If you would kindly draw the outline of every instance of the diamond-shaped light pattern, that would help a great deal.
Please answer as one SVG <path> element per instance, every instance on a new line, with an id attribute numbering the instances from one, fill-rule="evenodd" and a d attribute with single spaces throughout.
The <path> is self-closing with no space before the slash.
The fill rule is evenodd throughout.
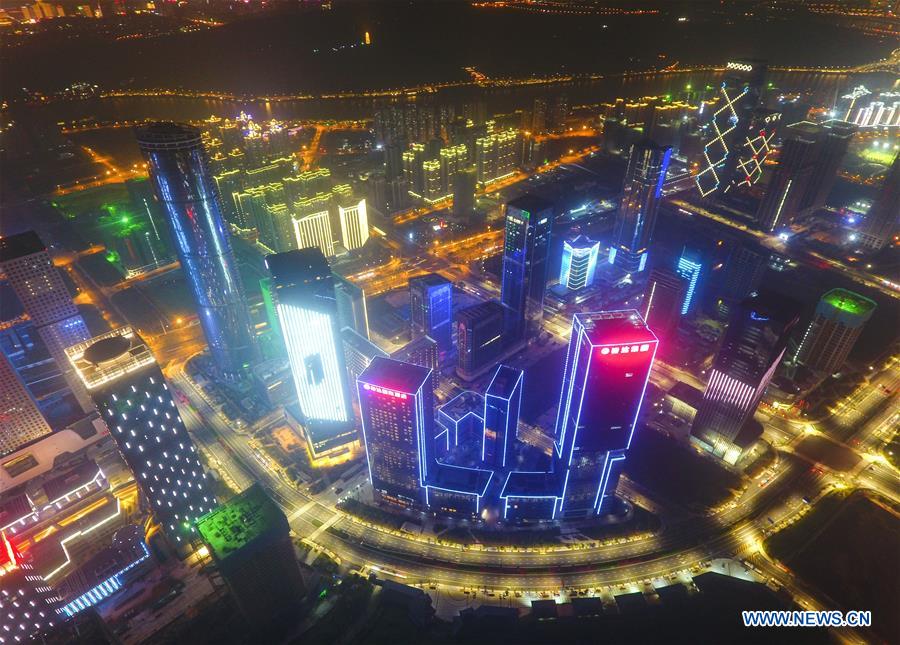
<path id="1" fill-rule="evenodd" d="M 737 166 L 741 174 L 737 183 L 750 186 L 758 182 L 763 172 L 763 165 L 772 151 L 771 142 L 775 133 L 774 129 L 768 131 L 763 129 L 754 137 L 747 136 L 741 151 Z"/>
<path id="2" fill-rule="evenodd" d="M 731 96 L 727 87 L 723 84 L 721 91 L 723 103 L 719 109 L 715 111 L 709 125 L 712 129 L 713 137 L 704 145 L 704 168 L 696 175 L 696 182 L 702 196 L 706 196 L 717 190 L 722 183 L 717 170 L 723 166 L 730 152 L 727 137 L 737 126 L 739 118 L 734 106 L 750 89 L 746 87 L 738 94 Z"/>

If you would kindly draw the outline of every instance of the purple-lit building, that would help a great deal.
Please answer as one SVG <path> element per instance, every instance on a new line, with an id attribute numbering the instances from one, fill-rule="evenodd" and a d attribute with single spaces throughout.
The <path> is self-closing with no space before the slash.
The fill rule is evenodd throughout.
<path id="1" fill-rule="evenodd" d="M 524 375 L 523 370 L 500 364 L 495 372 L 485 393 L 484 424 L 482 443 L 482 464 L 499 470 L 508 468 L 512 464 L 513 454 L 513 445 L 516 440 L 520 414 Z"/>
<path id="2" fill-rule="evenodd" d="M 561 501 L 555 515 L 562 518 L 587 517 L 608 511 L 627 450 L 630 446 L 658 343 L 657 339 L 636 310 L 575 314 L 564 373 L 556 426 L 555 472 L 562 482 Z"/>

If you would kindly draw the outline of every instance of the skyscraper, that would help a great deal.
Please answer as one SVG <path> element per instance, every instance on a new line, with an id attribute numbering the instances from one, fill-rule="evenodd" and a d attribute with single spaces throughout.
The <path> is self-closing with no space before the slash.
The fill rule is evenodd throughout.
<path id="1" fill-rule="evenodd" d="M 524 372 L 520 369 L 504 365 L 498 365 L 485 393 L 484 426 L 482 441 L 482 463 L 496 469 L 512 468 L 513 446 L 516 441 L 521 408 Z"/>
<path id="2" fill-rule="evenodd" d="M 0 457 L 16 451 L 21 447 L 46 435 L 50 434 L 52 430 L 41 413 L 32 395 L 14 367 L 5 354 L 0 349 Z"/>
<path id="3" fill-rule="evenodd" d="M 676 273 L 686 281 L 686 287 L 680 311 L 681 316 L 689 313 L 697 295 L 698 286 L 703 266 L 701 255 L 698 250 L 685 246 L 679 259 L 676 266 Z"/>
<path id="4" fill-rule="evenodd" d="M 747 143 L 754 114 L 761 102 L 767 66 L 764 61 L 742 59 L 726 63 L 726 76 L 719 90 L 718 101 L 706 127 L 706 138 L 700 170 L 696 177 L 698 189 L 703 197 L 731 186 L 740 157 L 739 149 Z"/>
<path id="5" fill-rule="evenodd" d="M 299 605 L 305 593 L 305 587 L 290 534 L 290 527 L 284 513 L 268 495 L 260 484 L 256 483 L 198 520 L 197 529 L 242 615 L 256 630 L 264 633 L 273 626 L 273 622 L 289 618 Z"/>
<path id="6" fill-rule="evenodd" d="M 334 243 L 330 222 L 330 216 L 327 210 L 292 218 L 295 240 L 294 247 L 299 248 L 318 247 L 327 258 L 335 256 Z"/>
<path id="7" fill-rule="evenodd" d="M 805 195 L 815 174 L 815 165 L 818 158 L 823 131 L 822 127 L 809 122 L 798 122 L 787 127 L 777 167 L 771 177 L 757 213 L 757 221 L 763 232 L 772 233 L 789 226 L 800 213 Z"/>
<path id="8" fill-rule="evenodd" d="M 867 250 L 873 252 L 879 251 L 886 246 L 897 230 L 900 217 L 900 153 L 895 158 L 885 177 L 879 192 L 866 217 L 865 223 L 860 232 L 859 237 L 861 245 Z"/>
<path id="9" fill-rule="evenodd" d="M 457 217 L 471 219 L 475 213 L 475 195 L 477 184 L 476 172 L 474 168 L 465 168 L 458 171 L 454 180 L 453 193 L 453 214 Z"/>
<path id="10" fill-rule="evenodd" d="M 369 238 L 369 229 L 366 204 L 365 198 L 353 203 L 338 204 L 338 211 L 342 237 L 342 244 L 347 250 L 352 251 L 362 247 Z"/>
<path id="11" fill-rule="evenodd" d="M 547 278 L 549 245 L 553 220 L 552 204 L 534 195 L 527 194 L 506 203 L 501 292 L 501 302 L 505 310 L 504 343 L 517 342 L 525 337 L 528 321 L 542 318 L 543 301 Z"/>
<path id="12" fill-rule="evenodd" d="M 350 407 L 349 389 L 340 332 L 332 271 L 319 248 L 307 248 L 266 256 L 266 265 L 272 276 L 277 312 L 296 388 L 308 450 L 313 461 L 326 456 L 353 449 L 358 437 Z"/>
<path id="13" fill-rule="evenodd" d="M 62 622 L 59 612 L 60 598 L 39 574 L 34 569 L 31 564 L 26 562 L 4 533 L 0 533 L 0 644 L 24 643 L 33 640 L 40 643 L 41 636 Z"/>
<path id="14" fill-rule="evenodd" d="M 437 391 L 440 381 L 440 370 L 441 352 L 437 342 L 429 336 L 420 336 L 391 354 L 391 358 L 423 367 L 431 370 L 431 386 L 433 391 Z"/>
<path id="15" fill-rule="evenodd" d="M 66 349 L 68 357 L 107 425 L 121 455 L 131 471 L 154 516 L 174 547 L 185 552 L 196 537 L 194 529 L 195 520 L 212 509 L 216 502 L 192 440 L 185 427 L 160 369 L 148 347 L 127 325 Z"/>
<path id="16" fill-rule="evenodd" d="M 796 303 L 777 298 L 770 294 L 750 296 L 733 308 L 732 315 L 721 346 L 714 360 L 703 400 L 692 425 L 691 434 L 697 444 L 729 463 L 735 463 L 756 437 L 752 435 L 748 424 L 785 353 L 789 336 L 799 320 L 799 308 Z"/>
<path id="17" fill-rule="evenodd" d="M 508 310 L 495 301 L 491 301 L 466 308 L 456 313 L 455 322 L 457 330 L 457 374 L 465 380 L 471 380 L 487 370 L 499 356 L 502 348 L 504 329 L 504 320 Z"/>
<path id="18" fill-rule="evenodd" d="M 593 282 L 599 251 L 599 241 L 594 242 L 583 235 L 579 235 L 574 240 L 564 240 L 559 280 L 559 284 L 564 286 L 571 290 L 576 290 L 590 286 Z"/>
<path id="19" fill-rule="evenodd" d="M 432 273 L 409 279 L 410 301 L 410 318 L 412 338 L 416 339 L 425 336 L 429 336 L 436 341 L 443 353 L 452 350 L 453 294 L 453 283 L 436 273 Z"/>
<path id="20" fill-rule="evenodd" d="M 742 300 L 755 291 L 759 286 L 765 273 L 768 254 L 755 246 L 751 246 L 749 243 L 737 242 L 733 248 L 725 264 L 724 273 L 719 291 L 720 297 L 720 308 L 723 312 L 727 313 L 730 306 Z"/>
<path id="21" fill-rule="evenodd" d="M 670 336 L 677 326 L 680 319 L 688 283 L 683 277 L 676 273 L 665 269 L 655 268 L 649 273 L 644 299 L 644 312 L 643 317 L 648 327 L 659 337 L 666 339 Z"/>
<path id="22" fill-rule="evenodd" d="M 563 479 L 562 499 L 559 513 L 563 517 L 574 518 L 594 515 L 606 511 L 615 491 L 625 454 L 631 443 L 658 341 L 636 310 L 575 314 L 567 356 L 556 423 L 555 444 L 556 474 Z"/>
<path id="23" fill-rule="evenodd" d="M 341 328 L 349 327 L 365 338 L 369 338 L 368 314 L 365 293 L 361 288 L 338 274 L 333 272 L 334 288 L 338 314 L 338 321 Z"/>
<path id="24" fill-rule="evenodd" d="M 824 136 L 820 144 L 814 171 L 807 185 L 805 194 L 801 203 L 801 208 L 804 213 L 812 213 L 824 206 L 827 198 L 835 183 L 842 161 L 845 156 L 852 139 L 857 130 L 856 125 L 844 121 L 833 119 L 820 124 L 824 130 Z"/>
<path id="25" fill-rule="evenodd" d="M 671 157 L 671 147 L 658 145 L 646 139 L 632 145 L 623 185 L 623 192 L 616 219 L 613 243 L 610 248 L 609 262 L 630 275 L 644 270 L 661 199 L 663 186 Z"/>
<path id="26" fill-rule="evenodd" d="M 0 238 L 0 267 L 51 356 L 57 365 L 83 410 L 89 411 L 93 406 L 79 379 L 73 374 L 65 353 L 67 346 L 89 339 L 90 334 L 84 321 L 68 292 L 42 241 L 33 230 L 24 233 Z"/>
<path id="27" fill-rule="evenodd" d="M 357 382 L 362 422 L 370 479 L 377 500 L 405 507 L 422 507 L 426 504 L 425 493 L 426 480 L 435 463 L 433 396 L 430 386 L 430 370 L 419 366 L 376 356 Z"/>
<path id="28" fill-rule="evenodd" d="M 823 295 L 816 308 L 814 316 L 802 338 L 797 351 L 797 360 L 811 369 L 831 374 L 840 370 L 861 333 L 877 306 L 875 302 L 856 293 L 843 289 L 834 289 Z"/>
<path id="29" fill-rule="evenodd" d="M 197 307 L 200 323 L 215 365 L 223 374 L 231 376 L 241 373 L 256 357 L 256 349 L 239 271 L 231 249 L 230 237 L 208 167 L 207 156 L 202 145 L 200 131 L 192 126 L 160 122 L 138 129 L 137 136 L 139 146 L 148 164 L 157 197 L 166 215 L 182 268 Z"/>

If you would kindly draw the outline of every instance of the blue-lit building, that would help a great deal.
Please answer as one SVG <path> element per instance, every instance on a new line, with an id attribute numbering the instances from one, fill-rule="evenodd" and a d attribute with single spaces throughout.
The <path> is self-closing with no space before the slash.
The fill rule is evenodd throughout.
<path id="1" fill-rule="evenodd" d="M 496 301 L 490 301 L 468 307 L 457 312 L 455 319 L 457 330 L 457 374 L 465 380 L 471 380 L 484 373 L 493 366 L 500 355 L 503 345 L 504 324 L 508 321 L 507 315 L 509 311 Z"/>
<path id="2" fill-rule="evenodd" d="M 272 295 L 290 364 L 299 404 L 298 425 L 302 430 L 313 466 L 321 460 L 346 459 L 352 457 L 358 447 L 358 434 L 351 408 L 349 387 L 332 272 L 322 252 L 316 246 L 267 256 L 266 265 L 272 277 Z"/>
<path id="3" fill-rule="evenodd" d="M 561 499 L 561 482 L 558 472 L 534 472 L 512 471 L 507 474 L 499 496 L 503 519 L 510 522 L 528 522 L 552 520 L 556 519 Z"/>
<path id="4" fill-rule="evenodd" d="M 370 478 L 376 500 L 408 508 L 422 508 L 427 506 L 426 481 L 436 468 L 433 399 L 429 369 L 387 358 L 375 357 L 359 378 L 357 384 L 365 446 Z"/>
<path id="5" fill-rule="evenodd" d="M 443 444 L 446 450 L 470 442 L 481 442 L 484 426 L 484 397 L 479 393 L 469 390 L 464 390 L 440 407 L 437 412 L 437 421 L 440 427 L 437 437 L 439 445 Z"/>
<path id="6" fill-rule="evenodd" d="M 559 284 L 566 287 L 570 290 L 577 290 L 589 286 L 593 283 L 599 252 L 600 241 L 594 242 L 585 236 L 580 235 L 573 239 L 564 241 L 562 258 L 559 279 Z"/>
<path id="7" fill-rule="evenodd" d="M 662 194 L 662 190 L 672 153 L 671 146 L 660 146 L 647 138 L 632 145 L 623 185 L 622 197 L 616 218 L 613 241 L 610 247 L 608 261 L 626 274 L 634 274 L 645 270 L 650 245 Z"/>
<path id="8" fill-rule="evenodd" d="M 198 310 L 199 320 L 214 363 L 224 375 L 234 376 L 243 372 L 257 357 L 256 345 L 243 292 L 240 273 L 231 248 L 230 238 L 209 168 L 207 155 L 202 144 L 200 131 L 192 126 L 168 122 L 157 122 L 137 130 L 137 138 L 139 146 L 147 162 L 157 198 L 166 216 L 182 268 Z"/>
<path id="9" fill-rule="evenodd" d="M 575 314 L 564 372 L 555 435 L 555 472 L 562 482 L 561 500 L 557 512 L 557 517 L 568 518 L 589 517 L 609 510 L 626 452 L 631 443 L 658 342 L 636 310 Z"/>
<path id="10" fill-rule="evenodd" d="M 650 271 L 645 291 L 643 305 L 643 317 L 650 330 L 664 341 L 670 338 L 679 323 L 688 283 L 684 278 L 675 272 L 660 268 L 655 268 Z"/>
<path id="11" fill-rule="evenodd" d="M 426 489 L 426 500 L 429 510 L 443 514 L 472 518 L 478 517 L 482 511 L 485 498 L 494 473 L 489 470 L 463 467 L 438 463 L 433 466 Z"/>
<path id="12" fill-rule="evenodd" d="M 529 320 L 540 320 L 543 310 L 543 301 L 547 278 L 549 247 L 553 217 L 552 204 L 534 195 L 527 194 L 506 203 L 504 243 L 501 288 L 501 302 L 504 308 L 504 343 L 514 343 L 524 338 Z"/>
<path id="13" fill-rule="evenodd" d="M 409 279 L 410 299 L 410 313 L 411 331 L 413 340 L 427 335 L 436 341 L 441 352 L 449 352 L 452 348 L 453 300 L 453 285 L 449 280 L 437 274 L 432 273 Z"/>
<path id="14" fill-rule="evenodd" d="M 677 262 L 676 271 L 686 282 L 686 286 L 683 299 L 680 310 L 681 315 L 685 315 L 689 313 L 696 300 L 697 292 L 702 271 L 703 266 L 701 254 L 698 250 L 685 246 Z"/>
<path id="15" fill-rule="evenodd" d="M 512 467 L 514 456 L 514 445 L 516 440 L 522 400 L 524 372 L 520 369 L 500 364 L 495 372 L 486 391 L 484 398 L 484 425 L 482 443 L 482 462 L 487 466 L 500 471 Z"/>

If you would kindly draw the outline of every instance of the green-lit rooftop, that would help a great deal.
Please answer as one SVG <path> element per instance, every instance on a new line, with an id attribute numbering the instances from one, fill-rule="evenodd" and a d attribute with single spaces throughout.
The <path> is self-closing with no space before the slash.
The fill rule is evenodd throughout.
<path id="1" fill-rule="evenodd" d="M 197 528 L 203 540 L 209 547 L 212 555 L 219 560 L 224 559 L 236 551 L 273 531 L 287 531 L 287 521 L 282 511 L 271 499 L 259 484 L 255 484 L 197 521 Z"/>
<path id="2" fill-rule="evenodd" d="M 851 291 L 843 289 L 834 289 L 823 296 L 822 300 L 835 308 L 853 315 L 865 315 L 871 313 L 877 306 L 875 302 L 865 297 Z"/>

